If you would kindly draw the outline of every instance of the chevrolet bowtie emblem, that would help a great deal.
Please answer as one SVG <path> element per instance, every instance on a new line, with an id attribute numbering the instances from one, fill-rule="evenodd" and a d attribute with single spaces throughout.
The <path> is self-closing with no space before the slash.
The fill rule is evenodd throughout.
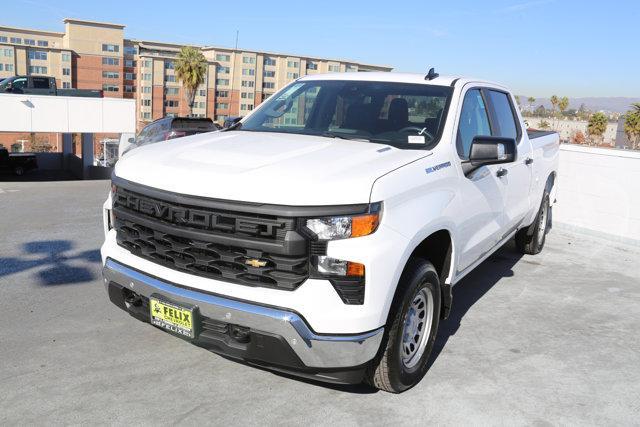
<path id="1" fill-rule="evenodd" d="M 262 267 L 266 266 L 267 262 L 268 261 L 263 261 L 259 259 L 249 259 L 245 260 L 245 265 L 249 265 L 255 268 Z"/>

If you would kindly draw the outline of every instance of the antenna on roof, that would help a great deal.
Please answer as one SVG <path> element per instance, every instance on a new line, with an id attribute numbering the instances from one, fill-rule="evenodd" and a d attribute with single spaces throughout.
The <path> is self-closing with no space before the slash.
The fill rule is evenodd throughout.
<path id="1" fill-rule="evenodd" d="M 429 69 L 428 73 L 425 78 L 425 80 L 432 80 L 440 76 L 439 75 L 439 74 L 435 72 L 435 70 L 433 67 Z"/>

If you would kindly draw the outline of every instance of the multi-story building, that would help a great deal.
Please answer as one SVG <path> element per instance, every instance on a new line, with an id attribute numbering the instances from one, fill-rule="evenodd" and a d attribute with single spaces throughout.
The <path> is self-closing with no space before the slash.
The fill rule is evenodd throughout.
<path id="1" fill-rule="evenodd" d="M 64 19 L 65 32 L 55 32 L 5 27 L 0 27 L 0 78 L 25 74 L 54 76 L 60 88 L 103 89 L 105 96 L 136 98 L 139 129 L 150 121 L 169 115 L 186 115 L 190 110 L 175 72 L 175 60 L 183 45 L 124 38 L 124 25 L 72 19 Z M 350 61 L 208 46 L 197 46 L 208 61 L 205 81 L 196 92 L 192 114 L 202 117 L 209 117 L 219 122 L 230 116 L 245 116 L 265 99 L 288 83 L 304 75 L 315 73 L 359 71 L 391 71 L 390 67 L 363 64 Z"/>

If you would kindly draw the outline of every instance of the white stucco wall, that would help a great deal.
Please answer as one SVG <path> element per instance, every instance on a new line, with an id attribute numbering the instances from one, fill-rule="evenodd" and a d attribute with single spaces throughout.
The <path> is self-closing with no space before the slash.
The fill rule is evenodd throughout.
<path id="1" fill-rule="evenodd" d="M 136 119 L 134 99 L 108 98 L 62 97 L 56 96 L 4 94 L 0 94 L 0 131 L 9 132 L 14 132 L 109 133 L 120 133 L 135 132 Z"/>
<path id="2" fill-rule="evenodd" d="M 604 149 L 572 145 L 562 145 L 560 153 L 559 178 L 557 200 L 553 215 L 554 223 L 580 229 L 584 229 L 640 244 L 640 153 L 626 150 Z"/>

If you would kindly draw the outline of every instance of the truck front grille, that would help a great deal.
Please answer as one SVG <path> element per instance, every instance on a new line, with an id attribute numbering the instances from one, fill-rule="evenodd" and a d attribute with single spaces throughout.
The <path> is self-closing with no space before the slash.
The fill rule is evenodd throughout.
<path id="1" fill-rule="evenodd" d="M 153 198 L 118 187 L 114 195 L 114 212 L 117 243 L 136 255 L 172 269 L 204 277 L 251 286 L 260 286 L 293 291 L 307 279 L 309 262 L 308 242 L 295 231 L 297 219 L 262 216 L 212 209 L 203 206 L 176 204 L 161 199 Z"/>

